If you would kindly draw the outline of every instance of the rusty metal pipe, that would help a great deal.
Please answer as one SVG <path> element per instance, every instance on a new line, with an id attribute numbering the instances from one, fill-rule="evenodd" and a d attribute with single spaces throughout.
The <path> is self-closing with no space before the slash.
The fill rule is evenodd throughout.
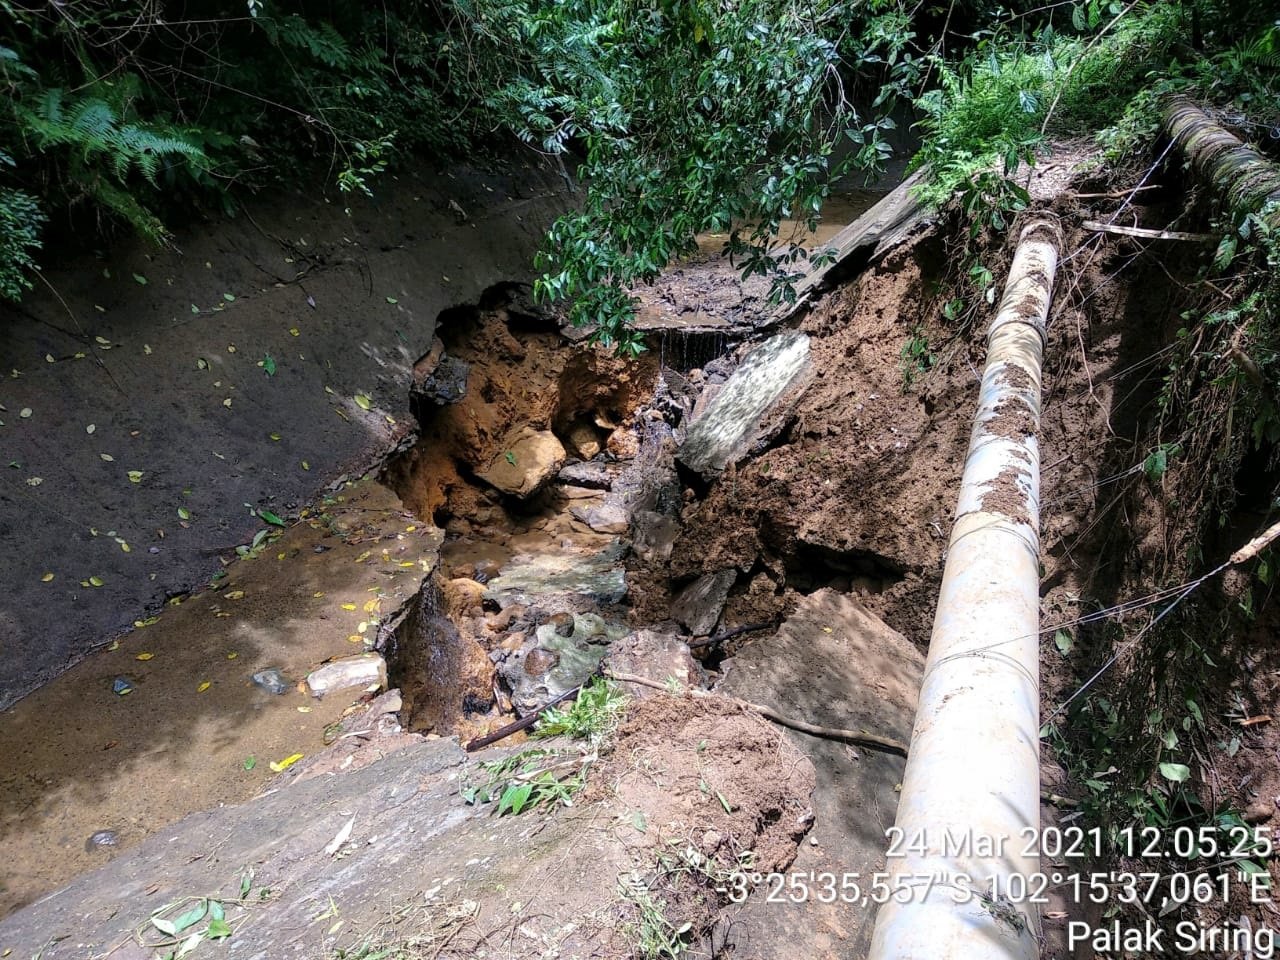
<path id="1" fill-rule="evenodd" d="M 975 417 L 886 868 L 898 895 L 879 908 L 870 960 L 1036 960 L 1039 919 L 1034 905 L 1009 888 L 1040 872 L 1035 842 L 1039 826 L 1039 701 L 1038 693 L 1039 563 L 1039 430 L 1041 373 L 1047 318 L 1062 238 L 1054 221 L 1039 218 L 1022 230 L 1000 306 L 988 332 L 988 356 Z"/>

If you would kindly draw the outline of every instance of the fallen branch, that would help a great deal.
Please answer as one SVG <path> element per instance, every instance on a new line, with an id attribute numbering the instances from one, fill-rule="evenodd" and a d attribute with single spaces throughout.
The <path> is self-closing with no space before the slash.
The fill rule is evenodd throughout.
<path id="1" fill-rule="evenodd" d="M 1083 223 L 1084 229 L 1093 231 L 1124 235 L 1148 239 L 1161 240 L 1171 240 L 1197 242 L 1218 242 L 1221 237 L 1211 234 L 1166 230 L 1157 230 L 1112 224 L 1107 224 L 1096 221 L 1088 220 Z"/>
<path id="2" fill-rule="evenodd" d="M 898 740 L 869 733 L 865 731 L 825 727 L 786 717 L 768 706 L 698 689 L 690 688 L 684 692 L 696 699 L 725 699 L 751 710 L 780 725 L 821 738 L 849 742 L 905 757 L 907 753 L 907 745 Z M 619 682 L 635 684 L 669 692 L 669 685 L 646 677 L 606 670 L 606 676 Z"/>
<path id="3" fill-rule="evenodd" d="M 1229 560 L 1230 565 L 1238 565 L 1254 558 L 1264 549 L 1280 536 L 1280 522 L 1277 522 L 1232 554 Z"/>
<path id="4" fill-rule="evenodd" d="M 1103 192 L 1069 193 L 1070 197 L 1078 199 L 1122 199 L 1140 191 L 1157 189 L 1161 189 L 1163 185 L 1159 184 L 1150 184 L 1109 192 Z"/>
<path id="5" fill-rule="evenodd" d="M 527 715 L 488 734 L 473 739 L 465 745 L 464 750 L 470 752 L 483 748 L 533 726 L 541 717 L 543 712 L 571 698 L 575 698 L 585 685 L 601 673 L 599 668 L 583 682 L 559 695 Z"/>
<path id="6" fill-rule="evenodd" d="M 687 644 L 688 648 L 692 650 L 714 645 L 743 634 L 771 628 L 777 626 L 775 621 L 748 624 L 736 627 L 708 637 L 704 639 L 695 640 Z"/>

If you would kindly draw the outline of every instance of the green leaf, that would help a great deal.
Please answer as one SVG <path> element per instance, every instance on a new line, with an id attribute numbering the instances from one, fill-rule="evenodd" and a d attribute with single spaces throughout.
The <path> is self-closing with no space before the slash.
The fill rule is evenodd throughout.
<path id="1" fill-rule="evenodd" d="M 194 907 L 176 917 L 173 922 L 175 933 L 181 933 L 204 918 L 208 911 L 208 900 L 200 899 Z"/>
<path id="2" fill-rule="evenodd" d="M 398 303 L 398 299 L 388 295 L 385 299 L 388 304 L 394 305 Z"/>
<path id="3" fill-rule="evenodd" d="M 356 404 L 366 411 L 370 410 L 372 405 L 371 399 L 367 394 L 357 393 L 354 397 Z"/>
<path id="4" fill-rule="evenodd" d="M 1182 783 L 1189 779 L 1191 774 L 1190 768 L 1186 764 L 1170 763 L 1159 763 L 1159 770 L 1162 776 L 1174 783 Z"/>
<path id="5" fill-rule="evenodd" d="M 236 298 L 234 295 L 228 292 L 224 292 L 222 296 L 225 302 L 234 302 Z"/>
<path id="6" fill-rule="evenodd" d="M 506 788 L 499 802 L 497 813 L 501 816 L 508 811 L 515 814 L 519 814 L 528 802 L 533 790 L 533 783 L 528 783 L 517 786 L 513 785 Z"/>
<path id="7" fill-rule="evenodd" d="M 268 510 L 261 510 L 257 511 L 260 518 L 270 524 L 281 527 L 285 527 L 285 522 L 276 514 Z"/>
<path id="8" fill-rule="evenodd" d="M 632 824 L 635 830 L 642 833 L 646 832 L 647 828 L 647 823 L 645 815 L 642 810 L 636 809 L 632 814 Z"/>
<path id="9" fill-rule="evenodd" d="M 268 376 L 274 376 L 276 372 L 277 368 L 275 359 L 269 354 L 265 354 L 261 365 Z"/>
<path id="10" fill-rule="evenodd" d="M 224 939 L 231 936 L 232 930 L 229 924 L 222 918 L 210 920 L 207 930 L 207 936 L 212 940 L 217 940 Z"/>
<path id="11" fill-rule="evenodd" d="M 256 756 L 251 755 L 246 757 L 242 765 L 244 770 L 251 771 L 256 767 Z M 244 883 L 247 884 L 249 880 L 245 879 Z M 241 896 L 243 897 L 245 891 L 242 891 Z"/>
<path id="12" fill-rule="evenodd" d="M 190 511 L 183 507 L 176 508 L 178 517 L 183 520 L 191 520 L 191 515 Z"/>
<path id="13" fill-rule="evenodd" d="M 197 932 L 186 938 L 178 948 L 174 956 L 175 960 L 179 960 L 187 955 L 196 949 L 202 941 L 203 937 L 203 933 Z"/>
<path id="14" fill-rule="evenodd" d="M 146 277 L 136 273 L 133 273 L 133 278 L 138 284 L 143 285 L 147 285 L 148 282 Z"/>
<path id="15" fill-rule="evenodd" d="M 517 459 L 515 455 L 512 451 L 505 451 L 504 457 L 507 462 L 513 466 L 517 466 Z"/>
<path id="16" fill-rule="evenodd" d="M 150 921 L 154 927 L 162 933 L 168 936 L 174 936 L 177 931 L 173 922 L 158 916 L 153 916 Z"/>
<path id="17" fill-rule="evenodd" d="M 1067 656 L 1073 648 L 1074 642 L 1069 632 L 1063 629 L 1055 631 L 1054 642 L 1058 650 L 1063 656 Z"/>
<path id="18" fill-rule="evenodd" d="M 244 899 L 249 892 L 252 882 L 253 876 L 252 871 L 247 871 L 242 875 L 239 890 L 239 899 Z M 255 762 L 252 756 L 245 761 L 245 769 L 252 769 Z"/>
<path id="19" fill-rule="evenodd" d="M 224 919 L 225 911 L 223 904 L 220 901 L 214 900 L 209 902 L 209 915 L 210 919 L 215 921 Z"/>

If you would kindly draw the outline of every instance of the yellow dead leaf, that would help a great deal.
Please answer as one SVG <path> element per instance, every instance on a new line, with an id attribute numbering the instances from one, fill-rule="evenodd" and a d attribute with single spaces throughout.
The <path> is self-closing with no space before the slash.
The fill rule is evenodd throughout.
<path id="1" fill-rule="evenodd" d="M 352 603 L 344 603 L 340 605 L 342 609 L 350 611 L 354 611 L 356 609 L 356 605 Z"/>
<path id="2" fill-rule="evenodd" d="M 289 333 L 293 336 L 296 337 L 300 336 L 300 332 L 298 328 L 294 327 L 289 329 Z"/>
<path id="3" fill-rule="evenodd" d="M 371 613 L 378 611 L 380 601 L 377 599 L 371 599 L 364 604 L 363 608 L 364 612 Z"/>
<path id="4" fill-rule="evenodd" d="M 348 642 L 355 643 L 362 643 L 362 637 L 357 634 L 352 634 L 347 637 Z"/>
<path id="5" fill-rule="evenodd" d="M 244 590 L 234 590 L 229 592 L 225 595 L 228 600 L 237 600 L 242 599 L 245 595 Z"/>
<path id="6" fill-rule="evenodd" d="M 235 651 L 231 651 L 226 654 L 226 658 L 229 660 L 233 660 L 238 657 L 238 653 Z"/>
<path id="7" fill-rule="evenodd" d="M 270 768 L 274 773 L 279 773 L 290 767 L 299 760 L 303 758 L 304 754 L 296 753 L 278 762 L 274 761 L 270 763 Z"/>
<path id="8" fill-rule="evenodd" d="M 118 649 L 120 645 L 118 640 L 112 642 L 108 649 L 110 651 L 114 651 Z"/>
<path id="9" fill-rule="evenodd" d="M 197 688 L 197 693 L 202 693 L 208 690 L 211 686 L 211 682 L 206 680 L 200 683 Z"/>
<path id="10" fill-rule="evenodd" d="M 297 706 L 297 711 L 301 713 L 308 713 L 312 712 L 312 708 L 309 706 Z"/>
<path id="11" fill-rule="evenodd" d="M 325 593 L 322 591 L 316 591 L 313 595 L 314 598 L 321 598 L 325 596 Z"/>
<path id="12" fill-rule="evenodd" d="M 136 655 L 135 659 L 141 661 L 148 661 L 154 658 L 154 653 L 145 652 Z"/>
<path id="13" fill-rule="evenodd" d="M 55 579 L 55 575 L 51 572 L 46 572 L 41 578 L 42 582 L 50 582 Z"/>

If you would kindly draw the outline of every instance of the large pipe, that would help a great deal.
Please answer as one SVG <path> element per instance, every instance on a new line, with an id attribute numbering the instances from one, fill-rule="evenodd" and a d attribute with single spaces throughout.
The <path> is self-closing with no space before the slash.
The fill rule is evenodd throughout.
<path id="1" fill-rule="evenodd" d="M 1039 625 L 1039 449 L 1041 365 L 1061 235 L 1054 222 L 1040 218 L 1022 230 L 1001 303 L 988 332 L 988 354 L 947 559 L 886 868 L 897 895 L 879 908 L 870 960 L 1035 960 L 1038 953 L 1038 912 L 1021 893 L 1020 882 L 1038 875 L 1039 781 L 1038 629 Z"/>
<path id="2" fill-rule="evenodd" d="M 1273 228 L 1280 228 L 1280 168 L 1216 123 L 1196 105 L 1184 97 L 1176 96 L 1166 101 L 1164 109 L 1164 127 L 1170 138 L 1186 155 L 1194 171 L 1226 200 L 1231 209 L 1253 211 L 1266 217 Z"/>

